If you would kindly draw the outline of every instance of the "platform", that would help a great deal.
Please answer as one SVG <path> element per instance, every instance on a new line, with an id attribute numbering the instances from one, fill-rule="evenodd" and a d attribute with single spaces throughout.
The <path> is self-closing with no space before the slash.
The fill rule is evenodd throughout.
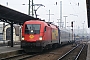
<path id="1" fill-rule="evenodd" d="M 90 40 L 88 43 L 87 55 L 87 56 L 86 60 L 90 60 Z"/>
<path id="2" fill-rule="evenodd" d="M 0 47 L 0 58 L 6 57 L 10 55 L 14 55 L 18 53 L 22 50 L 20 47 L 20 45 L 15 45 L 14 47 L 6 46 Z"/>

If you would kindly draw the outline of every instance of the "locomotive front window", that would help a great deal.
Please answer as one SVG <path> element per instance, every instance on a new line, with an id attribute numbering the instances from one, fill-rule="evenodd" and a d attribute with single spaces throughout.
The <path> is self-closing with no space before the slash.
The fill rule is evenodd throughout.
<path id="1" fill-rule="evenodd" d="M 39 34 L 40 32 L 40 24 L 29 24 L 25 25 L 25 34 Z"/>

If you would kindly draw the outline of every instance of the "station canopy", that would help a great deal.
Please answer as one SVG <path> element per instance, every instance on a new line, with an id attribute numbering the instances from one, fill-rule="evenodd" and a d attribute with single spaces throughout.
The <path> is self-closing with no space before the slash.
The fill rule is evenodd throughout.
<path id="1" fill-rule="evenodd" d="M 90 0 L 86 0 L 87 12 L 88 23 L 88 27 L 90 27 Z"/>
<path id="2" fill-rule="evenodd" d="M 33 20 L 38 19 L 31 16 L 25 14 L 14 10 L 4 6 L 0 5 L 0 21 L 10 23 L 12 22 L 14 24 L 19 24 L 20 25 L 24 23 L 25 21 L 29 20 Z"/>

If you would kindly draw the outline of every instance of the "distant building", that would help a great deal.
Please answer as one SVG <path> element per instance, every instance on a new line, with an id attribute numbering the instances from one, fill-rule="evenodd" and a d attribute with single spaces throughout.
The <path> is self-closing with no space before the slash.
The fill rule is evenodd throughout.
<path id="1" fill-rule="evenodd" d="M 0 24 L 0 40 L 3 40 L 3 24 Z"/>
<path id="2" fill-rule="evenodd" d="M 3 32 L 3 24 L 0 24 L 0 34 L 4 33 Z"/>
<path id="3" fill-rule="evenodd" d="M 13 24 L 13 41 L 20 41 L 20 34 L 21 36 L 20 29 L 20 25 Z M 8 24 L 4 26 L 3 35 L 3 40 L 11 40 L 11 28 L 10 24 Z"/>

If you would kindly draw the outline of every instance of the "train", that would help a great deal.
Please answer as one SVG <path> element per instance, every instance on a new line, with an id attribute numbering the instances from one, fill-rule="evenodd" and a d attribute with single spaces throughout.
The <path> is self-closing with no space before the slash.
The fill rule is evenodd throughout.
<path id="1" fill-rule="evenodd" d="M 60 29 L 57 25 L 52 24 L 52 22 L 45 22 L 44 20 L 38 19 L 36 20 L 31 20 L 24 22 L 24 24 L 22 26 L 22 33 L 21 48 L 26 52 L 40 52 L 44 50 L 45 49 L 49 49 L 59 47 L 60 45 L 74 42 L 74 40 L 72 36 L 73 36 L 71 32 L 64 29 Z"/>

